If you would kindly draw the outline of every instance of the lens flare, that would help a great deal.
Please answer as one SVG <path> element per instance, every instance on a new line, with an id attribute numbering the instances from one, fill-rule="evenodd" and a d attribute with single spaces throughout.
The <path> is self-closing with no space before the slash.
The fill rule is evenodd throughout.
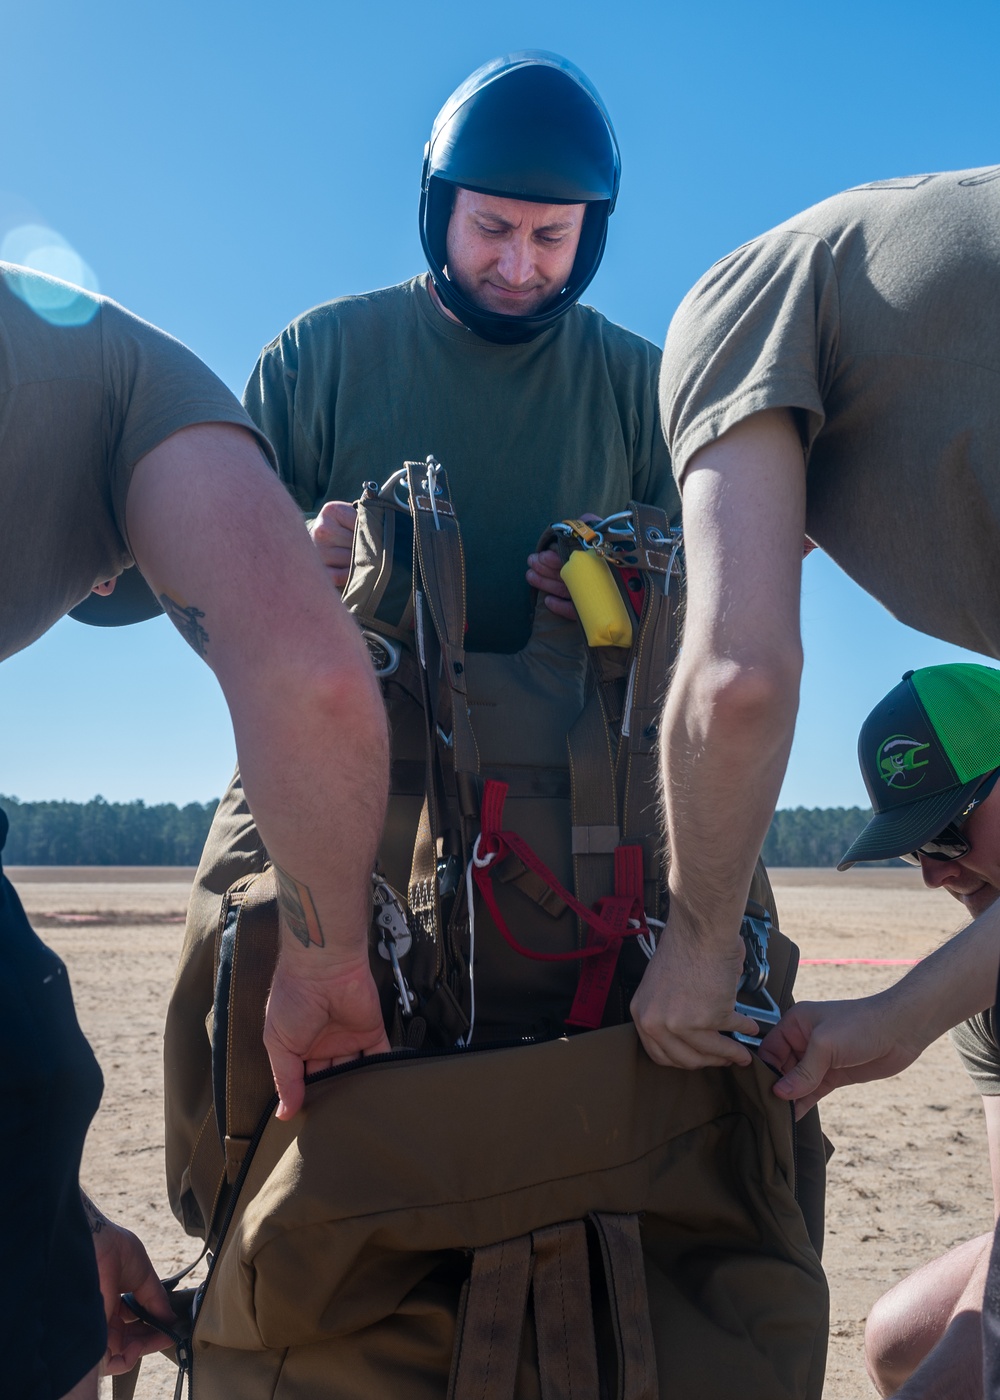
<path id="1" fill-rule="evenodd" d="M 40 224 L 22 224 L 8 231 L 0 244 L 0 260 L 19 265 L 19 270 L 9 277 L 8 284 L 13 292 L 43 319 L 54 325 L 68 327 L 83 325 L 95 315 L 98 303 L 91 294 L 99 291 L 95 273 L 65 239 L 52 229 Z"/>

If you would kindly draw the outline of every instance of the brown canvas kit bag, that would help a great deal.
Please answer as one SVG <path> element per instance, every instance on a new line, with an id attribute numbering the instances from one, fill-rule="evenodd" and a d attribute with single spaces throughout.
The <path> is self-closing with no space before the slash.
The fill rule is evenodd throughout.
<path id="1" fill-rule="evenodd" d="M 193 1400 L 362 1400 L 383 1395 L 408 1400 L 581 1400 L 606 1396 L 629 1400 L 820 1400 L 826 1337 L 827 1286 L 795 1200 L 794 1130 L 789 1107 L 772 1096 L 773 1073 L 757 1060 L 749 1069 L 690 1073 L 653 1066 L 629 1025 L 530 1047 L 386 1057 L 316 1077 L 294 1122 L 278 1123 L 270 1102 L 245 1153 L 193 1325 L 190 1372 Z"/>
<path id="2" fill-rule="evenodd" d="M 502 1049 L 441 1050 L 469 1024 L 460 904 L 447 913 L 430 887 L 450 842 L 466 853 L 477 833 L 479 780 L 509 785 L 505 820 L 588 905 L 614 887 L 614 842 L 643 846 L 646 913 L 662 917 L 654 794 L 656 714 L 675 636 L 673 556 L 650 550 L 633 648 L 595 648 L 589 682 L 570 633 L 545 619 L 519 657 L 464 656 L 454 530 L 445 555 L 412 467 L 407 508 L 384 492 L 360 503 L 354 583 L 346 592 L 362 624 L 402 651 L 401 664 L 384 681 L 393 730 L 395 808 L 407 816 L 401 834 L 387 829 L 383 862 L 416 914 L 414 946 L 403 965 L 432 1029 L 414 1037 L 418 1017 L 402 1018 L 389 965 L 372 951 L 394 1044 L 424 1047 L 318 1078 L 293 1125 L 277 1124 L 261 1026 L 279 936 L 273 876 L 238 787 L 222 800 L 216 849 L 203 863 L 167 1027 L 167 1175 L 175 1212 L 213 1248 L 211 1277 L 199 1296 L 193 1339 L 180 1349 L 196 1398 L 389 1396 L 477 1399 L 683 1396 L 820 1397 L 825 1350 L 827 1291 L 795 1197 L 808 1172 L 788 1107 L 773 1097 L 767 1067 L 690 1074 L 653 1067 L 629 1025 L 555 1039 L 543 1034 L 546 1018 L 566 1016 L 580 963 L 524 963 L 480 909 L 476 977 L 500 1027 L 535 995 L 542 1043 Z M 440 653 L 465 690 L 421 700 L 404 586 L 401 625 L 386 622 L 386 559 L 410 518 Z M 581 949 L 588 930 L 511 855 L 492 886 L 502 916 L 524 945 Z M 632 938 L 624 942 L 604 1024 L 622 1020 L 644 963 Z M 796 947 L 772 928 L 768 990 L 782 1009 L 790 1003 Z M 635 507 L 640 537 L 668 538 L 666 520 Z M 750 895 L 774 916 L 767 876 L 760 865 Z M 618 752 L 606 775 L 578 755 Z M 520 718 L 530 703 L 539 719 L 527 739 Z M 577 714 L 567 764 L 565 715 Z M 455 721 L 467 703 L 472 733 Z"/>

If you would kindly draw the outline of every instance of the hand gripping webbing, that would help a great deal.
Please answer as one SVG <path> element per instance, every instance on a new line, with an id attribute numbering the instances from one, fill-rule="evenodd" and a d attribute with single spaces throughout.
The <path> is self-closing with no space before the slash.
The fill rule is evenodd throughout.
<path id="1" fill-rule="evenodd" d="M 535 1329 L 542 1400 L 596 1400 L 601 1391 L 586 1223 L 575 1219 L 476 1250 L 460 1310 L 448 1400 L 514 1400 L 523 1330 L 530 1292 Z M 659 1393 L 640 1234 L 636 1216 L 596 1213 L 590 1217 L 599 1245 L 615 1344 L 618 1400 L 655 1400 Z"/>

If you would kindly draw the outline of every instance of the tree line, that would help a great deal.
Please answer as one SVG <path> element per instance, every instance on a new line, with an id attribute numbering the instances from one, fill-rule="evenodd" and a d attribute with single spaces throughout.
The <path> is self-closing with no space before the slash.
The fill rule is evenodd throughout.
<path id="1" fill-rule="evenodd" d="M 109 865 L 190 866 L 197 865 L 218 800 L 203 803 L 147 805 L 140 800 L 126 803 L 108 802 L 100 795 L 85 803 L 61 801 L 20 802 L 17 798 L 0 796 L 0 806 L 7 814 L 11 826 L 2 858 L 8 865 Z"/>
<path id="2" fill-rule="evenodd" d="M 775 812 L 762 852 L 765 865 L 777 867 L 834 867 L 873 815 L 871 808 L 813 808 L 796 807 Z M 871 864 L 898 865 L 899 861 L 889 860 Z"/>
<path id="3" fill-rule="evenodd" d="M 141 801 L 114 804 L 99 796 L 86 803 L 58 801 L 20 802 L 17 798 L 0 796 L 0 803 L 10 818 L 10 831 L 2 858 L 10 865 L 197 865 L 218 800 L 203 803 L 147 805 Z M 870 817 L 871 809 L 857 808 L 795 808 L 776 811 L 762 851 L 767 866 L 834 866 Z"/>

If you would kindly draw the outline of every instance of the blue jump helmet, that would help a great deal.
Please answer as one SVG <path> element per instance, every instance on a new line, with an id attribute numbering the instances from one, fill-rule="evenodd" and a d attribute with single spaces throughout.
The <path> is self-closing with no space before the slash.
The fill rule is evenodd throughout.
<path id="1" fill-rule="evenodd" d="M 520 343 L 537 337 L 575 304 L 596 273 L 605 249 L 608 219 L 614 208 L 620 181 L 620 153 L 611 120 L 599 95 L 583 72 L 561 55 L 526 49 L 497 58 L 479 68 L 452 94 L 437 116 L 424 154 L 420 206 L 420 237 L 436 291 L 446 307 L 477 335 L 499 343 Z M 447 230 L 456 186 L 482 193 L 541 203 L 588 204 L 575 262 L 566 286 L 538 313 L 521 317 L 483 310 L 466 297 L 445 272 Z"/>

